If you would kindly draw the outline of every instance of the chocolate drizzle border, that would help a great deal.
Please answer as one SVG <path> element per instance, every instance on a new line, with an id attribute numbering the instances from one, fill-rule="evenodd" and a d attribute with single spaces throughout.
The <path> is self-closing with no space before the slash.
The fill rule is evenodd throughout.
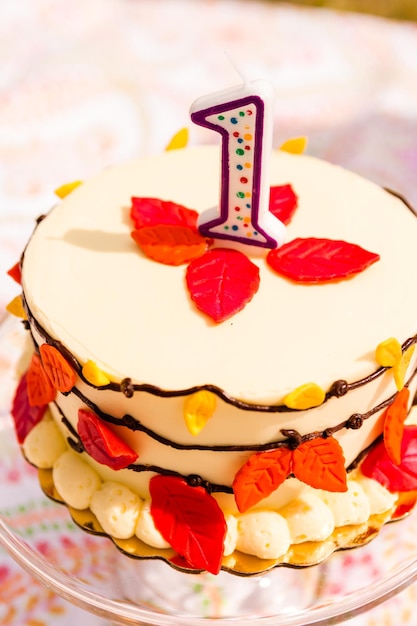
<path id="1" fill-rule="evenodd" d="M 292 409 L 283 404 L 271 404 L 249 403 L 232 396 L 218 386 L 209 383 L 176 390 L 166 390 L 149 383 L 133 383 L 129 377 L 122 379 L 120 383 L 112 382 L 103 386 L 95 386 L 82 375 L 82 365 L 68 349 L 59 341 L 52 338 L 39 323 L 31 312 L 23 292 L 22 301 L 30 323 L 34 325 L 37 331 L 47 344 L 51 345 L 58 349 L 71 365 L 85 384 L 99 391 L 106 390 L 123 393 L 128 398 L 132 397 L 135 392 L 144 392 L 164 398 L 188 396 L 199 391 L 205 390 L 214 394 L 226 403 L 245 411 L 272 413 L 300 412 L 300 409 Z M 369 375 L 350 383 L 343 379 L 339 379 L 333 382 L 326 393 L 323 404 L 333 397 L 341 397 L 352 391 L 377 379 L 390 368 L 381 366 Z M 403 352 L 417 342 L 417 334 L 405 340 L 401 347 Z M 33 342 L 36 348 L 38 347 L 31 332 Z"/>

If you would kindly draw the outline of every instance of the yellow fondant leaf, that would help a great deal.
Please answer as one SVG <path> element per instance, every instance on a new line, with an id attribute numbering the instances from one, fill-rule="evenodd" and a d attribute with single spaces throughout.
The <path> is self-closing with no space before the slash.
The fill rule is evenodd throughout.
<path id="1" fill-rule="evenodd" d="M 11 314 L 19 318 L 27 320 L 27 316 L 23 306 L 22 299 L 20 295 L 18 295 L 6 306 L 6 310 Z"/>
<path id="2" fill-rule="evenodd" d="M 401 345 L 397 339 L 393 338 L 389 338 L 378 345 L 376 349 L 376 360 L 378 364 L 384 367 L 393 367 L 399 364 L 402 358 L 402 350 Z"/>
<path id="3" fill-rule="evenodd" d="M 305 150 L 307 146 L 307 137 L 299 137 L 295 138 L 291 138 L 282 143 L 279 149 L 286 152 L 293 154 L 302 154 Z"/>
<path id="4" fill-rule="evenodd" d="M 412 345 L 403 353 L 401 358 L 399 362 L 393 367 L 394 378 L 398 391 L 402 390 L 404 386 L 406 373 L 416 345 Z"/>
<path id="5" fill-rule="evenodd" d="M 99 387 L 107 385 L 111 382 L 107 375 L 91 360 L 88 360 L 84 365 L 82 369 L 82 373 L 85 379 L 90 383 L 95 386 Z"/>
<path id="6" fill-rule="evenodd" d="M 315 383 L 307 383 L 297 388 L 286 396 L 283 401 L 286 406 L 293 409 L 304 410 L 321 405 L 325 399 L 325 393 L 323 389 Z"/>
<path id="7" fill-rule="evenodd" d="M 76 188 L 82 184 L 82 181 L 72 181 L 74 182 L 64 184 L 56 189 L 55 190 L 55 195 L 62 199 L 66 197 L 68 195 Z"/>
<path id="8" fill-rule="evenodd" d="M 204 389 L 186 397 L 183 409 L 185 422 L 189 432 L 193 435 L 198 435 L 203 428 L 214 413 L 216 406 L 216 398 L 214 394 Z"/>
<path id="9" fill-rule="evenodd" d="M 166 151 L 183 148 L 187 147 L 189 135 L 188 128 L 183 128 L 177 132 L 172 138 L 166 147 Z"/>

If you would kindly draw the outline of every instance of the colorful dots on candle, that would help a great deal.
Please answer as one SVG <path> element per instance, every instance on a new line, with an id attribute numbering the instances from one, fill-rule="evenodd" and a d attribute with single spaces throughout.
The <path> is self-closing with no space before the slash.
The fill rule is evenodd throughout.
<path id="1" fill-rule="evenodd" d="M 248 238 L 258 238 L 257 242 L 252 241 L 251 245 L 274 248 L 283 242 L 283 225 L 268 212 L 269 191 L 267 178 L 263 171 L 268 172 L 269 152 L 272 141 L 272 110 L 273 90 L 266 81 L 254 81 L 198 99 L 191 107 L 191 116 L 194 122 L 221 134 L 222 144 L 222 165 L 219 207 L 214 207 L 204 212 L 198 219 L 199 232 L 205 236 L 246 244 Z"/>

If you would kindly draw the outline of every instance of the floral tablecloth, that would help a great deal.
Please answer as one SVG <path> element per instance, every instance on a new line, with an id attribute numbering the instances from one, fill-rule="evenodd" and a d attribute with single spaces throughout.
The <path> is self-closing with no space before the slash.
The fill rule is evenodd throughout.
<path id="1" fill-rule="evenodd" d="M 308 135 L 308 153 L 339 163 L 403 194 L 417 207 L 417 25 L 398 23 L 368 16 L 334 12 L 322 9 L 302 9 L 279 3 L 231 0 L 1 0 L 0 13 L 0 276 L 16 262 L 37 216 L 54 204 L 53 190 L 63 183 L 84 178 L 106 166 L 132 157 L 160 152 L 179 128 L 189 126 L 191 144 L 217 141 L 207 130 L 191 126 L 188 116 L 189 104 L 197 97 L 239 82 L 233 63 L 249 78 L 268 78 L 276 88 L 275 145 L 292 136 Z M 75 608 L 34 581 L 4 553 L 0 551 L 0 623 L 15 626 L 70 626 L 79 616 L 83 624 L 101 625 L 104 620 Z M 33 494 L 33 501 L 20 502 L 13 485 L 25 481 L 29 466 L 11 464 L 4 440 L 1 446 L 1 512 L 20 516 L 28 533 L 39 533 L 40 549 L 52 553 L 63 548 L 52 541 L 56 528 L 75 564 L 88 553 L 89 564 L 94 570 L 98 547 L 86 537 L 84 546 L 74 544 L 64 509 L 59 519 L 50 516 L 47 503 L 40 505 L 41 494 Z M 414 584 L 392 600 L 349 622 L 352 626 L 389 626 L 414 625 L 417 588 Z M 13 282 L 5 277 L 0 280 L 0 320 L 6 303 L 18 292 Z M 0 355 L 0 373 L 8 372 L 8 354 Z"/>

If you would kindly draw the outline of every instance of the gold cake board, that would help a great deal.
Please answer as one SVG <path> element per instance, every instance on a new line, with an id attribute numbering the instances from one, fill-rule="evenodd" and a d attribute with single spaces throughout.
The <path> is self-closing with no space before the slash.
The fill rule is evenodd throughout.
<path id="1" fill-rule="evenodd" d="M 325 560 L 335 551 L 359 547 L 368 543 L 377 536 L 381 529 L 387 522 L 399 520 L 408 514 L 415 506 L 417 499 L 417 492 L 400 493 L 396 506 L 383 514 L 373 515 L 365 523 L 338 527 L 326 540 L 319 542 L 306 542 L 291 545 L 287 553 L 277 559 L 262 559 L 236 551 L 229 556 L 223 558 L 222 569 L 237 575 L 246 576 L 261 574 L 277 566 L 300 567 L 306 567 L 318 564 Z M 38 473 L 40 485 L 46 496 L 55 501 L 66 506 L 75 524 L 85 531 L 93 534 L 105 536 L 112 540 L 116 547 L 127 556 L 140 559 L 158 559 L 166 561 L 169 565 L 181 571 L 196 573 L 196 571 L 188 569 L 178 564 L 178 554 L 172 549 L 158 549 L 148 545 L 135 536 L 128 539 L 118 539 L 107 535 L 90 509 L 78 510 L 67 505 L 60 496 L 54 485 L 51 469 L 38 469 Z"/>

